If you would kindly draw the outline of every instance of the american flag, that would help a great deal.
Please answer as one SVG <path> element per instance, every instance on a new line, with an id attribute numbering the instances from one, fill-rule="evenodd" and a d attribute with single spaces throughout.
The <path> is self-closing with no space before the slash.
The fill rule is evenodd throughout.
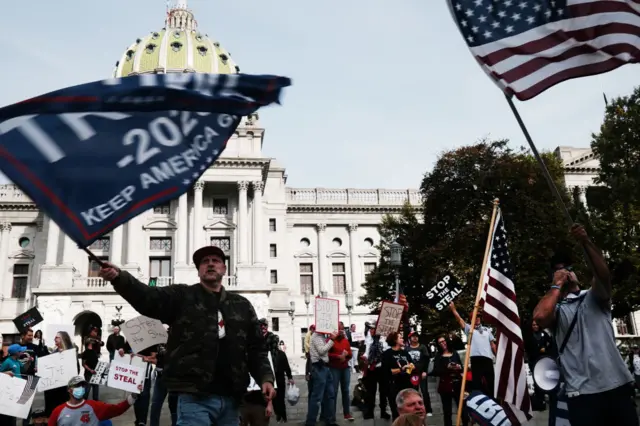
<path id="1" fill-rule="evenodd" d="M 608 72 L 628 63 L 640 62 L 640 0 L 448 0 L 451 11 L 470 50 L 483 69 L 508 96 L 514 95 L 521 101 L 531 99 L 554 85 L 569 79 Z"/>
<path id="2" fill-rule="evenodd" d="M 37 385 L 40 379 L 38 376 L 33 376 L 28 376 L 22 393 L 20 397 L 16 402 L 19 404 L 23 405 L 27 403 L 36 391 Z"/>
<path id="3" fill-rule="evenodd" d="M 524 345 L 520 323 L 519 313 L 516 303 L 516 296 L 514 282 L 514 273 L 509 256 L 504 221 L 499 208 L 492 231 L 490 257 L 484 272 L 484 286 L 481 303 L 484 310 L 483 318 L 489 323 L 495 326 L 497 332 L 496 337 L 498 341 L 495 368 L 495 388 L 494 393 L 497 400 L 502 403 L 504 409 L 509 414 L 513 425 L 530 420 L 530 398 L 527 385 L 527 375 L 524 363 Z"/>

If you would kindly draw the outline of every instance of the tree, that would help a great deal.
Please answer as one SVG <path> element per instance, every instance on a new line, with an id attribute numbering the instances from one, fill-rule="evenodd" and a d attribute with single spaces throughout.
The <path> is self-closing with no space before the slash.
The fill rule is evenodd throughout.
<path id="1" fill-rule="evenodd" d="M 640 308 L 640 277 L 638 271 L 640 267 L 640 255 L 638 251 L 640 240 L 638 225 L 640 221 L 640 86 L 631 95 L 614 99 L 606 107 L 604 120 L 599 133 L 592 135 L 591 149 L 600 162 L 600 169 L 595 183 L 601 185 L 589 188 L 586 195 L 591 226 L 596 240 L 607 255 L 613 273 L 613 316 L 621 317 Z"/>
<path id="2" fill-rule="evenodd" d="M 423 223 L 418 222 L 414 213 L 407 206 L 399 217 L 386 217 L 381 226 L 382 241 L 380 246 L 382 258 L 379 268 L 369 277 L 364 285 L 367 295 L 361 302 L 374 308 L 379 301 L 390 297 L 393 291 L 391 270 L 388 266 L 388 245 L 396 235 L 405 248 L 403 255 L 405 263 L 400 271 L 405 293 L 409 300 L 411 318 L 432 336 L 440 331 L 455 329 L 450 313 L 446 310 L 439 314 L 427 306 L 426 291 L 447 271 L 451 271 L 466 288 L 455 302 L 461 312 L 471 312 L 475 297 L 488 235 L 493 202 L 495 198 L 499 199 L 506 227 L 511 259 L 516 273 L 515 282 L 521 318 L 529 319 L 536 304 L 549 287 L 550 280 L 549 259 L 558 248 L 571 253 L 580 272 L 581 255 L 574 243 L 569 240 L 568 229 L 562 211 L 556 202 L 535 159 L 522 148 L 514 150 L 507 147 L 507 141 L 482 141 L 474 145 L 446 152 L 440 156 L 433 170 L 425 174 L 421 187 L 424 200 L 422 208 Z M 572 205 L 571 198 L 565 189 L 562 163 L 553 155 L 548 153 L 543 156 L 551 175 L 560 189 L 567 204 Z"/>

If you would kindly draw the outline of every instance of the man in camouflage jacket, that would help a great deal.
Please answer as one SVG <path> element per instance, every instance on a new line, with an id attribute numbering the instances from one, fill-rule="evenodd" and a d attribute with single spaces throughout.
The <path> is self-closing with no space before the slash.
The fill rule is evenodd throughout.
<path id="1" fill-rule="evenodd" d="M 279 336 L 268 330 L 268 321 L 265 317 L 259 320 L 261 332 L 265 340 L 265 345 L 267 350 L 271 355 L 274 370 L 277 369 L 277 361 L 280 341 Z M 276 373 L 276 371 L 273 372 Z"/>
<path id="2" fill-rule="evenodd" d="M 168 391 L 178 395 L 178 425 L 199 426 L 211 423 L 211 418 L 219 426 L 237 425 L 238 418 L 237 407 L 249 384 L 249 374 L 261 385 L 263 392 L 268 399 L 275 397 L 274 376 L 270 365 L 264 340 L 254 308 L 247 299 L 236 293 L 227 292 L 221 284 L 222 278 L 226 273 L 225 256 L 219 247 L 207 246 L 196 251 L 193 256 L 194 263 L 198 269 L 200 283 L 193 285 L 172 285 L 165 287 L 150 287 L 110 263 L 105 263 L 100 272 L 100 276 L 111 282 L 115 290 L 140 314 L 157 319 L 170 326 L 163 377 Z M 219 360 L 224 367 L 216 368 Z"/>

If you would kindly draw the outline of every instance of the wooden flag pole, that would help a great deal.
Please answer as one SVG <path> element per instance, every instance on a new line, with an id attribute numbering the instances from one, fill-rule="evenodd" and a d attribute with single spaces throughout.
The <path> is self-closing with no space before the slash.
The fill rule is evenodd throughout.
<path id="1" fill-rule="evenodd" d="M 86 252 L 91 260 L 95 261 L 100 267 L 104 267 L 105 266 L 104 262 L 95 255 L 89 248 L 85 247 L 83 247 L 82 250 Z"/>
<path id="2" fill-rule="evenodd" d="M 467 341 L 467 345 L 463 369 L 462 381 L 457 414 L 456 426 L 460 426 L 462 415 L 462 409 L 464 402 L 464 396 L 469 363 L 472 339 L 483 290 L 485 277 L 484 274 L 489 258 L 494 227 L 499 205 L 499 200 L 495 198 L 493 209 L 483 262 L 479 280 L 476 298 L 470 325 L 471 325 Z"/>

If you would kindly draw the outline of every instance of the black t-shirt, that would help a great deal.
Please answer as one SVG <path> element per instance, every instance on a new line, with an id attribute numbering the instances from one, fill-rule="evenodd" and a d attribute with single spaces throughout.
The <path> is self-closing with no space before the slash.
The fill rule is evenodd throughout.
<path id="1" fill-rule="evenodd" d="M 36 360 L 38 356 L 41 356 L 41 349 L 36 345 L 32 343 L 26 343 L 22 345 L 27 348 L 26 353 L 28 353 L 33 359 L 27 370 L 24 374 L 27 375 L 35 375 L 36 371 L 35 372 L 36 366 Z"/>
<path id="2" fill-rule="evenodd" d="M 83 364 L 86 364 L 91 370 L 95 370 L 99 361 L 99 357 L 98 353 L 94 350 L 85 350 L 82 355 Z M 85 369 L 84 376 L 88 382 L 93 374 Z"/>
<path id="3" fill-rule="evenodd" d="M 405 370 L 398 374 L 392 376 L 391 369 L 400 369 L 404 366 L 412 363 L 411 355 L 404 349 L 399 350 L 397 351 L 393 349 L 388 349 L 383 353 L 382 360 L 382 367 L 385 373 L 389 375 L 394 386 L 398 389 L 415 388 L 411 383 L 411 377 Z"/>
<path id="4" fill-rule="evenodd" d="M 225 335 L 225 337 L 218 339 L 218 345 L 217 356 L 215 362 L 215 369 L 213 381 L 211 385 L 213 394 L 221 396 L 232 396 L 232 388 L 231 384 L 234 380 L 231 373 L 231 362 L 229 352 L 229 342 Z M 212 294 L 216 299 L 216 306 L 219 306 L 220 292 L 216 292 Z"/>

